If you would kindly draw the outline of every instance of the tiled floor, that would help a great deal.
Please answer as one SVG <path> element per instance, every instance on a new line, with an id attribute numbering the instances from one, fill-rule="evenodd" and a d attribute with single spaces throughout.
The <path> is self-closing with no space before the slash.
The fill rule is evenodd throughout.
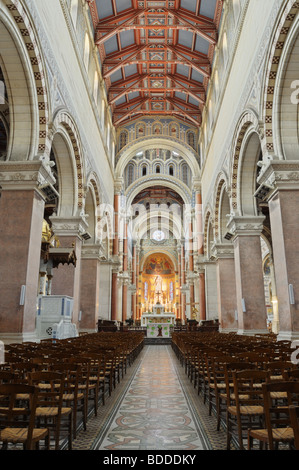
<path id="1" fill-rule="evenodd" d="M 146 346 L 136 361 L 108 400 L 105 406 L 101 407 L 99 415 L 88 420 L 88 430 L 80 432 L 73 446 L 74 450 L 103 450 L 107 451 L 122 450 L 162 450 L 166 451 L 211 450 L 225 450 L 225 433 L 222 429 L 217 433 L 215 416 L 209 416 L 206 406 L 196 392 L 178 361 L 170 346 L 163 345 L 159 346 Z"/>

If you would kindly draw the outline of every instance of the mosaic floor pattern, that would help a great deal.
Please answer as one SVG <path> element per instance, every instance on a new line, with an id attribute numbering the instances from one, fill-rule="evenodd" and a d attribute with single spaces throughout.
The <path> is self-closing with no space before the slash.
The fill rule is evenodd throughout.
<path id="1" fill-rule="evenodd" d="M 214 416 L 209 416 L 206 407 L 185 374 L 170 346 L 145 346 L 141 354 L 107 402 L 105 406 L 101 408 L 99 415 L 89 420 L 87 431 L 81 431 L 73 446 L 74 450 L 102 450 L 106 451 L 129 450 L 150 450 L 177 451 L 220 450 L 225 449 L 225 432 L 216 432 L 216 421 Z"/>

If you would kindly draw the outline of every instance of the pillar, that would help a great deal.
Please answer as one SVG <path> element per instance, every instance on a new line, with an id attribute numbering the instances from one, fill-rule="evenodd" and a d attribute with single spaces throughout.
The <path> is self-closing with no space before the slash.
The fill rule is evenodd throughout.
<path id="1" fill-rule="evenodd" d="M 128 228 L 126 220 L 124 223 L 124 229 L 123 250 L 123 272 L 127 274 L 128 266 Z M 127 282 L 124 282 L 122 289 L 122 322 L 126 322 L 127 318 L 127 314 L 128 294 L 128 286 Z"/>
<path id="2" fill-rule="evenodd" d="M 34 341 L 36 337 L 35 327 L 37 307 L 37 297 L 39 290 L 39 272 L 41 253 L 41 243 L 45 197 L 39 188 L 40 181 L 53 183 L 55 181 L 45 166 L 39 160 L 30 162 L 8 162 L 0 163 L 0 185 L 1 189 L 0 206 L 0 243 L 1 249 L 0 264 L 0 339 L 4 342 L 11 342 Z M 21 291 L 24 295 L 21 300 Z"/>
<path id="3" fill-rule="evenodd" d="M 195 216 L 197 231 L 197 249 L 199 260 L 204 256 L 204 236 L 203 232 L 202 209 L 202 195 L 200 190 L 197 190 L 195 195 L 196 199 Z M 206 320 L 206 304 L 205 271 L 203 270 L 199 270 L 199 302 L 200 320 Z"/>
<path id="4" fill-rule="evenodd" d="M 215 244 L 213 247 L 213 255 L 216 260 L 217 286 L 218 298 L 218 311 L 220 330 L 223 332 L 238 332 L 238 324 L 236 316 L 237 305 L 236 296 L 236 283 L 235 272 L 234 249 L 232 244 L 226 243 L 228 244 Z"/>
<path id="5" fill-rule="evenodd" d="M 98 245 L 88 245 L 88 244 L 82 247 L 81 262 L 81 281 L 80 310 L 82 313 L 80 324 L 80 329 L 91 333 L 97 331 L 97 327 L 99 315 L 100 293 L 100 274 L 102 250 Z"/>
<path id="6" fill-rule="evenodd" d="M 52 271 L 53 276 L 52 283 L 52 295 L 65 295 L 73 298 L 73 323 L 77 325 L 79 321 L 80 303 L 81 268 L 82 236 L 86 233 L 87 225 L 85 221 L 80 217 L 70 217 L 68 218 L 55 216 L 51 218 L 53 231 L 59 240 L 61 248 L 73 248 L 76 255 L 76 267 L 72 264 L 61 264 Z"/>
<path id="7" fill-rule="evenodd" d="M 260 182 L 268 190 L 267 199 L 269 207 L 272 241 L 274 267 L 276 283 L 277 304 L 279 319 L 279 332 L 278 339 L 299 340 L 299 245 L 298 241 L 299 225 L 298 211 L 299 203 L 299 165 L 298 161 L 272 161 L 261 177 Z"/>
<path id="8" fill-rule="evenodd" d="M 118 233 L 119 225 L 119 201 L 120 197 L 118 193 L 114 195 L 114 228 L 113 251 L 113 259 L 116 261 L 119 255 L 119 237 Z M 118 299 L 118 269 L 114 268 L 112 271 L 112 282 L 111 305 L 111 319 L 115 321 L 118 319 L 118 304 L 119 306 Z"/>
<path id="9" fill-rule="evenodd" d="M 235 262 L 236 294 L 238 318 L 238 326 L 240 334 L 248 334 L 267 333 L 267 315 L 265 301 L 264 281 L 263 274 L 261 244 L 260 238 L 263 230 L 264 216 L 253 217 L 233 217 L 228 224 L 229 231 L 234 234 L 233 241 Z"/>

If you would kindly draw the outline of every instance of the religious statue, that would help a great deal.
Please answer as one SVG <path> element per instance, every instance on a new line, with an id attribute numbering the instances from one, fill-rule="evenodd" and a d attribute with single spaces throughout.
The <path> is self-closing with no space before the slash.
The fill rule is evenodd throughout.
<path id="1" fill-rule="evenodd" d="M 155 301 L 156 303 L 160 303 L 160 298 L 162 294 L 162 280 L 161 276 L 157 276 L 154 283 L 155 285 Z"/>

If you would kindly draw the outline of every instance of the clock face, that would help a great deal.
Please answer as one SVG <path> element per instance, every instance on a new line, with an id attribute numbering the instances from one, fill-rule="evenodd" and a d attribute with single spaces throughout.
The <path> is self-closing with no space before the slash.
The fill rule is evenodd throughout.
<path id="1" fill-rule="evenodd" d="M 152 236 L 153 240 L 157 241 L 159 242 L 164 240 L 165 239 L 165 235 L 163 231 L 159 230 L 156 230 L 153 234 Z"/>

